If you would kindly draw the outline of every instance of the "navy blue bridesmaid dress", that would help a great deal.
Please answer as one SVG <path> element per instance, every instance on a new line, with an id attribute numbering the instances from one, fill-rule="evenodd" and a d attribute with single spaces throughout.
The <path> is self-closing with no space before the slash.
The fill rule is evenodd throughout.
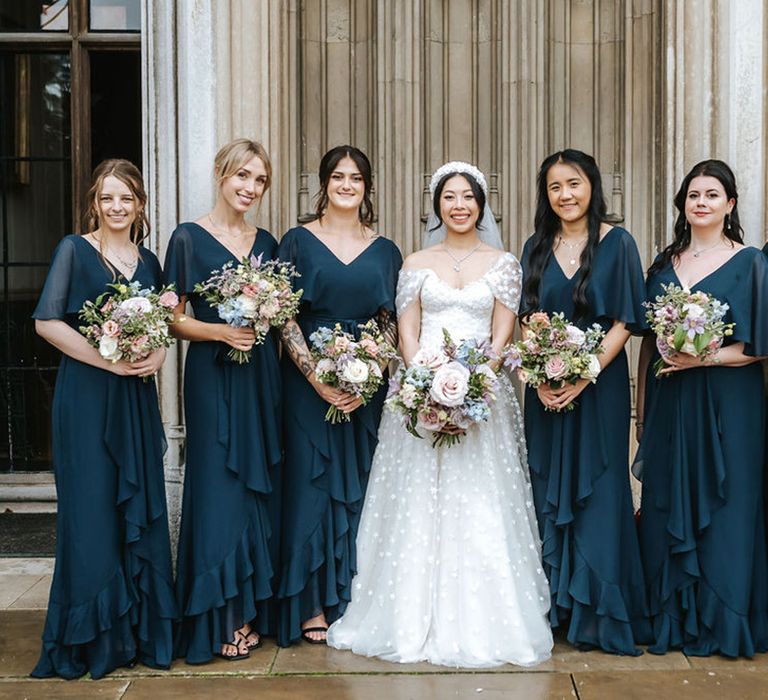
<path id="1" fill-rule="evenodd" d="M 185 474 L 177 567 L 177 597 L 182 618 L 175 652 L 192 664 L 206 663 L 219 652 L 222 644 L 233 642 L 234 632 L 248 622 L 260 634 L 270 633 L 274 625 L 270 616 L 275 548 L 270 500 L 281 460 L 280 421 L 281 387 L 276 343 L 270 333 L 262 344 L 253 347 L 250 361 L 241 365 L 226 358 L 230 346 L 216 341 L 189 342 L 184 375 L 184 402 L 186 426 Z M 207 323 L 222 323 L 215 308 L 192 290 L 196 283 L 206 281 L 213 271 L 230 261 L 237 263 L 236 257 L 206 230 L 194 223 L 183 223 L 173 232 L 167 253 L 165 269 L 167 283 L 174 283 L 179 294 L 188 296 L 196 319 Z M 251 252 L 265 260 L 274 259 L 278 245 L 270 233 L 259 228 Z"/>
<path id="2" fill-rule="evenodd" d="M 88 672 L 94 680 L 135 660 L 155 668 L 168 668 L 172 659 L 172 631 L 176 616 L 162 459 L 166 446 L 154 380 L 119 376 L 63 355 L 58 371 L 52 409 L 53 460 L 58 502 L 56 560 L 43 636 L 42 654 L 31 676 L 77 678 Z M 79 324 L 78 313 L 87 300 L 94 301 L 113 281 L 113 273 L 102 260 L 97 250 L 83 237 L 71 234 L 62 240 L 55 251 L 43 291 L 32 317 L 39 320 L 62 320 L 77 331 Z M 139 264 L 132 279 L 145 287 L 160 288 L 162 273 L 155 254 L 141 247 Z"/>
<path id="3" fill-rule="evenodd" d="M 680 648 L 688 655 L 754 656 L 755 652 L 768 650 L 768 578 L 763 487 L 766 443 L 766 408 L 761 363 L 738 367 L 709 366 L 681 371 L 656 379 L 651 365 L 647 376 L 643 435 L 634 468 L 643 481 L 640 539 L 655 640 L 649 651 L 660 653 Z M 768 261 L 758 249 L 746 247 L 691 288 L 705 292 L 730 305 L 725 322 L 735 322 L 734 334 L 725 343 L 744 342 L 746 355 L 768 356 Z M 647 295 L 650 300 L 662 293 L 661 284 L 681 285 L 670 263 L 647 278 Z"/>
<path id="4" fill-rule="evenodd" d="M 285 352 L 281 362 L 285 394 L 285 458 L 283 479 L 281 569 L 278 596 L 279 612 L 278 643 L 284 647 L 300 639 L 302 622 L 324 611 L 329 624 L 341 617 L 351 597 L 351 582 L 356 570 L 355 540 L 386 391 L 386 382 L 372 400 L 352 413 L 350 422 L 333 425 L 323 419 L 329 406 L 316 392 Z M 375 238 L 357 258 L 345 265 L 308 229 L 298 227 L 289 230 L 280 242 L 279 257 L 294 264 L 301 275 L 294 284 L 304 290 L 297 321 L 307 341 L 316 328 L 340 324 L 343 330 L 359 337 L 359 327 L 385 309 L 394 315 L 396 284 L 402 258 L 396 245 L 384 237 Z"/>
<path id="5" fill-rule="evenodd" d="M 615 654 L 639 655 L 636 644 L 647 641 L 650 634 L 641 563 L 629 481 L 630 384 L 626 352 L 622 349 L 613 361 L 603 369 L 596 383 L 589 385 L 577 398 L 573 411 L 547 412 L 533 389 L 525 389 L 525 429 L 534 498 L 541 537 L 544 567 L 550 583 L 552 602 L 549 618 L 553 627 L 565 626 L 568 641 L 582 649 L 599 648 Z M 614 226 L 597 245 L 586 293 L 590 311 L 588 317 L 576 321 L 573 294 L 581 269 L 568 279 L 552 253 L 540 279 L 538 308 L 532 309 L 525 299 L 522 309 L 560 312 L 583 328 L 598 322 L 607 332 L 615 321 L 622 321 L 631 333 L 645 329 L 643 271 L 634 239 L 624 228 Z M 524 277 L 529 273 L 529 257 L 533 242 L 530 238 L 525 245 L 522 262 Z"/>

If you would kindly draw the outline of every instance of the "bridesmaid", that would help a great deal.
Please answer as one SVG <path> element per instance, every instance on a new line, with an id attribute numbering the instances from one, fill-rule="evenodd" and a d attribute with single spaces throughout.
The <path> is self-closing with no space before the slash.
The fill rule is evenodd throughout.
<path id="1" fill-rule="evenodd" d="M 302 638 L 311 643 L 325 643 L 327 626 L 342 615 L 351 596 L 350 583 L 356 571 L 355 540 L 371 461 L 377 441 L 377 432 L 386 390 L 384 386 L 365 407 L 357 398 L 318 382 L 307 344 L 310 334 L 320 327 L 338 324 L 346 331 L 358 335 L 358 325 L 375 318 L 394 342 L 396 331 L 394 312 L 395 289 L 402 258 L 395 244 L 371 230 L 373 212 L 370 198 L 372 175 L 369 160 L 358 148 L 340 145 L 323 156 L 319 171 L 321 187 L 316 210 L 317 218 L 311 224 L 290 229 L 280 242 L 280 258 L 293 263 L 302 276 L 297 283 L 304 291 L 299 314 L 281 332 L 286 352 L 282 361 L 285 396 L 285 452 L 279 610 L 278 644 L 286 646 Z M 330 403 L 351 414 L 351 422 L 332 425 L 323 419 Z"/>
<path id="2" fill-rule="evenodd" d="M 43 637 L 42 654 L 31 676 L 42 678 L 57 676 L 70 679 L 89 673 L 95 680 L 119 667 L 139 661 L 154 668 L 168 668 L 172 658 L 172 624 L 176 617 L 164 486 L 163 455 L 166 446 L 153 376 L 164 362 L 165 349 L 157 350 L 144 360 L 135 363 L 107 361 L 80 335 L 78 313 L 86 301 L 94 301 L 113 282 L 137 281 L 144 288 L 161 287 L 161 268 L 155 255 L 141 245 L 148 232 L 145 191 L 140 171 L 127 160 L 105 160 L 95 169 L 84 218 L 86 234 L 66 236 L 57 246 L 39 303 L 33 313 L 37 333 L 63 353 L 57 377 L 52 410 L 54 467 L 58 501 L 56 561 Z"/>
<path id="3" fill-rule="evenodd" d="M 539 169 L 535 232 L 526 243 L 523 254 L 524 286 L 522 322 L 534 311 L 560 312 L 583 329 L 597 322 L 606 331 L 600 360 L 601 372 L 595 385 L 584 379 L 557 390 L 545 385 L 525 391 L 525 425 L 534 498 L 542 540 L 544 567 L 549 579 L 552 599 L 550 618 L 553 627 L 565 626 L 569 642 L 581 649 L 600 648 L 609 653 L 638 655 L 637 642 L 646 641 L 650 633 L 629 480 L 630 385 L 625 345 L 631 333 L 645 328 L 643 274 L 636 244 L 626 229 L 605 223 L 606 210 L 600 173 L 593 158 L 579 150 L 567 149 L 549 156 Z"/>
<path id="4" fill-rule="evenodd" d="M 231 661 L 246 658 L 269 627 L 268 601 L 272 594 L 271 529 L 269 511 L 273 480 L 281 459 L 280 428 L 280 385 L 277 349 L 270 335 L 256 347 L 252 328 L 234 328 L 221 321 L 216 310 L 194 290 L 195 284 L 207 280 L 213 270 L 253 254 L 268 260 L 276 256 L 277 243 L 268 231 L 251 227 L 244 216 L 261 199 L 271 182 L 271 162 L 261 143 L 239 138 L 219 149 L 214 162 L 218 191 L 214 208 L 195 221 L 180 224 L 171 236 L 165 264 L 167 282 L 174 282 L 182 300 L 176 310 L 175 336 L 190 341 L 184 373 L 184 401 L 187 431 L 185 476 L 177 571 L 177 593 L 182 619 L 177 642 L 177 654 L 193 665 L 209 662 L 215 654 Z M 237 364 L 226 357 L 230 348 L 253 352 L 249 363 Z M 184 314 L 188 300 L 195 316 Z"/>
<path id="5" fill-rule="evenodd" d="M 758 249 L 744 246 L 738 211 L 736 183 L 731 169 L 720 160 L 706 160 L 696 165 L 684 179 L 674 201 L 678 212 L 673 241 L 656 259 L 648 272 L 647 293 L 649 300 L 662 293 L 661 285 L 670 283 L 706 293 L 730 306 L 724 320 L 736 325 L 721 349 L 705 360 L 678 353 L 665 360 L 664 376 L 657 379 L 648 365 L 659 358 L 653 334 L 644 339 L 640 357 L 638 404 L 638 420 L 644 427 L 635 467 L 643 482 L 640 542 L 648 588 L 654 643 L 649 650 L 657 654 L 680 648 L 688 655 L 752 656 L 768 649 L 768 576 L 766 560 L 763 485 L 766 443 L 765 430 L 766 411 L 760 359 L 768 354 L 768 261 Z"/>

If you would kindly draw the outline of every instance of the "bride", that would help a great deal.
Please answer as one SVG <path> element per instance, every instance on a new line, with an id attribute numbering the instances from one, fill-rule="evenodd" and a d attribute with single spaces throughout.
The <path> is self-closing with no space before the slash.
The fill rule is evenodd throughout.
<path id="1" fill-rule="evenodd" d="M 418 439 L 407 432 L 393 411 L 384 412 L 357 539 L 358 571 L 352 585 L 352 600 L 343 616 L 328 629 L 327 641 L 333 647 L 404 663 L 423 661 L 455 667 L 485 667 L 509 663 L 531 666 L 549 658 L 553 642 L 546 615 L 549 608 L 548 584 L 542 568 L 540 545 L 529 480 L 521 414 L 508 378 L 502 374 L 500 391 L 488 422 L 468 429 L 457 446 L 432 448 L 430 439 Z M 464 162 L 450 162 L 437 169 L 430 184 L 434 212 L 427 226 L 427 247 L 406 259 L 398 284 L 397 300 L 401 353 L 407 366 L 420 348 L 440 347 L 444 327 L 456 341 L 470 337 L 490 341 L 498 353 L 512 336 L 521 290 L 521 268 L 514 255 L 501 251 L 501 239 L 486 201 L 488 185 L 480 170 Z"/>

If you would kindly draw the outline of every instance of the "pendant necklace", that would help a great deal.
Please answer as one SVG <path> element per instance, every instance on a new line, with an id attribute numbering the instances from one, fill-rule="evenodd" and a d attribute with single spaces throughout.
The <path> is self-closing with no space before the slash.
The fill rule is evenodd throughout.
<path id="1" fill-rule="evenodd" d="M 703 248 L 695 251 L 693 251 L 693 257 L 698 258 L 703 253 L 712 250 L 718 246 L 722 243 L 722 238 L 714 244 L 708 247 Z"/>
<path id="2" fill-rule="evenodd" d="M 567 247 L 571 251 L 569 260 L 568 261 L 570 265 L 577 265 L 577 260 L 574 251 L 579 249 L 587 241 L 587 236 L 574 243 L 570 243 L 563 238 L 562 233 L 558 237 L 559 243 Z"/>
<path id="3" fill-rule="evenodd" d="M 206 216 L 214 229 L 235 239 L 238 239 L 244 235 L 243 231 L 237 232 L 239 233 L 234 233 L 218 225 L 213 219 L 210 213 Z"/>
<path id="4" fill-rule="evenodd" d="M 465 261 L 475 252 L 479 249 L 482 244 L 481 240 L 477 245 L 461 258 L 457 258 L 449 249 L 443 241 L 442 246 L 445 251 L 452 259 L 454 261 L 453 270 L 458 273 L 460 272 L 460 265 Z"/>

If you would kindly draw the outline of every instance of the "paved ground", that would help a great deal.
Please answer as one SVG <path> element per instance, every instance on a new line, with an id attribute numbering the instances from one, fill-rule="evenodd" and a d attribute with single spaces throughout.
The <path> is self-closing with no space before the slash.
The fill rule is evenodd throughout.
<path id="1" fill-rule="evenodd" d="M 52 566 L 51 559 L 0 559 L 0 700 L 35 700 L 44 698 L 130 700 L 194 700 L 200 698 L 223 700 L 425 700 L 473 699 L 576 700 L 755 700 L 768 697 L 768 655 L 761 655 L 753 660 L 695 659 L 676 653 L 664 656 L 618 657 L 596 652 L 581 653 L 559 640 L 551 660 L 529 671 L 510 666 L 487 672 L 460 672 L 426 664 L 398 665 L 307 644 L 280 650 L 268 641 L 245 662 L 218 661 L 198 668 L 177 662 L 169 672 L 159 672 L 141 667 L 114 674 L 100 681 L 36 681 L 27 675 L 36 662 Z"/>

